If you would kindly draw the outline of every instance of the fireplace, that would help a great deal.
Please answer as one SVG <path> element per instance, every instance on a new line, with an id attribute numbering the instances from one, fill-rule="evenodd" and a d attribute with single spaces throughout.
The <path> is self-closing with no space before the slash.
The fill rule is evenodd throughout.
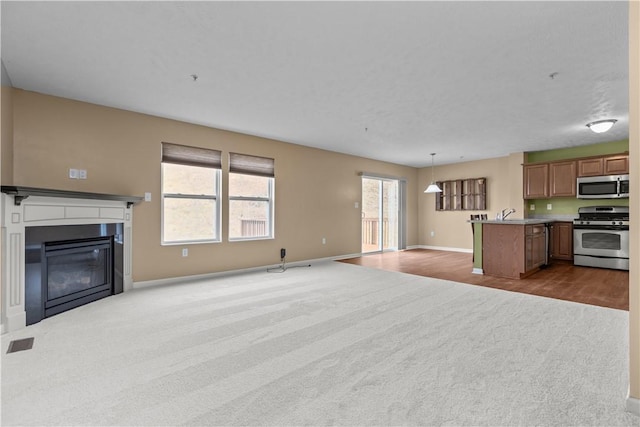
<path id="1" fill-rule="evenodd" d="M 2 185 L 0 197 L 0 223 L 3 232 L 1 241 L 2 255 L 0 274 L 2 290 L 0 324 L 0 333 L 15 331 L 46 318 L 101 298 L 133 289 L 132 264 L 132 242 L 133 206 L 144 198 L 137 196 L 83 192 Z"/>
<path id="2" fill-rule="evenodd" d="M 123 291 L 122 262 L 123 223 L 109 224 L 77 225 L 46 227 L 27 227 L 25 231 L 25 294 L 26 324 L 30 325 L 43 319 L 91 302 Z"/>

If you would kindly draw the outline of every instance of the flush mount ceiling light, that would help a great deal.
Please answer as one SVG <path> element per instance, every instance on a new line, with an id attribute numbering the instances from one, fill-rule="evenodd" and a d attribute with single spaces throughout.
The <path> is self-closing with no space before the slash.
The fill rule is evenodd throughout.
<path id="1" fill-rule="evenodd" d="M 608 119 L 606 120 L 602 120 L 589 123 L 586 126 L 596 133 L 602 133 L 607 131 L 618 121 L 615 119 Z"/>
<path id="2" fill-rule="evenodd" d="M 437 193 L 442 192 L 442 191 L 435 182 L 434 177 L 434 167 L 433 165 L 435 153 L 431 153 L 431 157 L 432 163 L 431 167 L 432 173 L 432 180 L 430 185 L 424 191 L 424 193 Z"/>

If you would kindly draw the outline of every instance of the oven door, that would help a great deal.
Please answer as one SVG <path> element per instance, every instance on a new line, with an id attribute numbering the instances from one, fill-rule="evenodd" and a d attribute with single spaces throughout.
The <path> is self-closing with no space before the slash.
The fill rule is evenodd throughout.
<path id="1" fill-rule="evenodd" d="M 574 255 L 583 255 L 599 257 L 624 258 L 629 258 L 629 229 L 624 230 L 612 228 L 608 229 L 604 227 L 587 227 L 574 225 Z"/>

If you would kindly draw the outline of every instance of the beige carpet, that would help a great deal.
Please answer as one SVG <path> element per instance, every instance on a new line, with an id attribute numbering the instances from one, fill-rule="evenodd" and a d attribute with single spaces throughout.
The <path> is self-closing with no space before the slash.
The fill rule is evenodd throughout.
<path id="1" fill-rule="evenodd" d="M 328 262 L 280 273 L 254 273 L 183 284 L 140 289 L 99 301 L 2 337 L 2 425 L 630 425 L 639 425 L 639 419 L 624 411 L 628 382 L 627 312 L 344 264 Z M 6 354 L 10 340 L 34 336 L 34 349 Z"/>

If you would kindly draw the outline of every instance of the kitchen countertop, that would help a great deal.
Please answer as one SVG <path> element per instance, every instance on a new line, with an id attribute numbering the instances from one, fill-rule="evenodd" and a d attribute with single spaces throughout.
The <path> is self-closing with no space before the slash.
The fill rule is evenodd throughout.
<path id="1" fill-rule="evenodd" d="M 492 224 L 511 225 L 524 225 L 541 224 L 545 224 L 558 221 L 553 219 L 531 218 L 526 219 L 515 219 L 497 220 L 493 219 L 479 220 L 470 220 L 467 222 L 474 223 Z"/>

